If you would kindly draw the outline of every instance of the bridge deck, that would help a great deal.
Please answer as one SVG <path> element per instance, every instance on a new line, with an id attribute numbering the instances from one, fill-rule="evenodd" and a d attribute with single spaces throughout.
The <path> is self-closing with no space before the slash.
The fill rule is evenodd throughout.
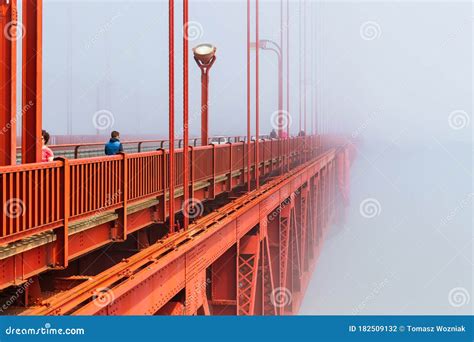
<path id="1" fill-rule="evenodd" d="M 215 314 L 289 314 L 297 312 L 324 239 L 324 233 L 336 214 L 336 150 L 332 149 L 287 173 L 268 182 L 260 189 L 242 196 L 212 213 L 197 220 L 189 229 L 159 240 L 150 246 L 97 275 L 83 278 L 69 277 L 70 287 L 23 312 L 27 315 L 62 314 L 88 315 L 93 314 L 196 314 L 200 310 Z M 254 285 L 261 281 L 261 286 Z"/>
<path id="2" fill-rule="evenodd" d="M 167 151 L 158 151 L 99 158 L 55 161 L 51 163 L 20 165 L 0 168 L 0 186 L 3 206 L 0 217 L 2 228 L 0 232 L 0 258 L 3 272 L 0 281 L 0 288 L 22 284 L 32 276 L 47 270 L 67 267 L 68 262 L 111 242 L 125 241 L 128 235 L 153 224 L 166 223 L 169 194 L 167 187 Z M 242 143 L 227 144 L 193 148 L 190 152 L 191 165 L 190 176 L 191 198 L 198 202 L 211 200 L 222 194 L 229 194 L 247 183 L 246 167 L 247 161 L 246 146 Z M 281 140 L 261 141 L 259 145 L 261 158 L 260 173 L 263 177 L 279 175 L 288 161 L 293 168 L 321 154 L 321 137 L 313 136 Z M 182 199 L 182 150 L 177 150 L 176 155 L 177 164 L 176 173 L 175 209 L 181 213 L 184 205 Z M 254 171 L 254 155 L 252 151 L 250 159 Z"/>

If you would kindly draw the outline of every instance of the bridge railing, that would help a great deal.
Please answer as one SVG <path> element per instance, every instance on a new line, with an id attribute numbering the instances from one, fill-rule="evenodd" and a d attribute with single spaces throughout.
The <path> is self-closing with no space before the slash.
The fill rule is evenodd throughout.
<path id="1" fill-rule="evenodd" d="M 163 195 L 168 183 L 168 164 L 169 154 L 167 150 L 161 149 L 156 151 L 72 160 L 61 158 L 53 162 L 0 167 L 0 197 L 1 201 L 0 214 L 0 246 L 34 234 L 64 226 L 68 222 L 100 214 L 107 211 L 125 207 L 127 203 L 134 202 Z M 251 142 L 251 153 L 247 153 L 247 144 L 242 142 L 195 147 L 190 147 L 190 185 L 202 181 L 216 182 L 216 176 L 228 176 L 235 172 L 244 173 L 248 157 L 253 166 L 255 162 L 255 142 Z M 281 140 L 260 140 L 258 146 L 259 150 L 260 170 L 273 170 L 273 165 L 279 168 L 286 159 L 293 165 L 301 163 L 318 154 L 320 147 L 320 139 L 317 135 Z M 183 151 L 179 148 L 175 153 L 176 167 L 175 172 L 176 186 L 183 186 Z M 270 163 L 270 168 L 264 167 Z"/>
<path id="2" fill-rule="evenodd" d="M 99 210 L 107 210 L 115 207 L 120 206 L 121 202 L 123 169 L 123 154 L 117 156 L 71 160 L 69 163 L 69 189 L 70 199 L 68 204 L 70 208 L 70 218 L 72 218 L 95 212 Z"/>
<path id="3" fill-rule="evenodd" d="M 41 227 L 45 228 L 59 226 L 64 218 L 63 211 L 64 200 L 62 196 L 64 184 L 62 184 L 63 174 L 63 163 L 59 161 L 48 163 L 44 163 L 30 164 L 22 166 L 4 167 L 0 168 L 0 197 L 1 201 L 0 214 L 0 222 L 1 226 L 0 233 L 0 238 L 19 235 L 28 230 Z"/>
<path id="4" fill-rule="evenodd" d="M 127 156 L 128 190 L 128 201 L 135 201 L 146 197 L 159 195 L 163 192 L 167 179 L 166 180 L 167 171 L 165 168 L 164 151 L 156 151 L 152 152 L 146 152 L 134 154 Z"/>
<path id="5" fill-rule="evenodd" d="M 71 159 L 88 158 L 102 156 L 104 155 L 104 148 L 105 142 L 95 142 L 91 143 L 74 143 L 49 145 L 56 156 Z M 156 140 L 141 140 L 123 141 L 124 151 L 127 153 L 137 153 L 150 151 L 154 151 L 159 148 L 168 148 L 169 144 L 169 141 L 164 139 L 158 139 Z M 227 142 L 236 142 L 245 141 L 247 137 L 239 136 L 231 136 L 229 137 L 209 138 L 208 143 L 214 141 L 218 144 L 223 144 Z M 190 138 L 188 144 L 193 147 L 201 146 L 201 138 Z M 175 145 L 178 149 L 183 147 L 183 139 L 175 139 Z M 21 163 L 21 147 L 17 147 L 17 164 Z"/>

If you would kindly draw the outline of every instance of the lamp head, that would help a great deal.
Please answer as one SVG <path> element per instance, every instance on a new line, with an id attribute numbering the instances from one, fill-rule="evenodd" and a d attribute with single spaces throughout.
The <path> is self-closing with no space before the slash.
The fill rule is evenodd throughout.
<path id="1" fill-rule="evenodd" d="M 201 65 L 206 66 L 210 64 L 215 56 L 215 54 L 217 49 L 211 44 L 206 44 L 201 44 L 193 48 L 194 57 Z"/>
<path id="2" fill-rule="evenodd" d="M 268 46 L 269 40 L 263 39 L 258 41 L 258 48 L 264 50 L 268 49 Z M 250 47 L 253 51 L 254 50 L 257 48 L 257 42 L 252 42 L 250 43 Z"/>

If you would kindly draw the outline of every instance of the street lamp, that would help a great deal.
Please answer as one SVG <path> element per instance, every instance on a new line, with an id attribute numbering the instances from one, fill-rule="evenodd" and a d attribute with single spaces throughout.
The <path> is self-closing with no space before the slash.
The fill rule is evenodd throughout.
<path id="1" fill-rule="evenodd" d="M 282 119 L 283 113 L 283 72 L 282 53 L 281 48 L 276 42 L 269 40 L 259 40 L 258 45 L 258 48 L 275 52 L 278 58 L 278 119 L 278 134 L 279 138 L 283 138 L 283 117 Z M 251 43 L 251 48 L 256 49 L 257 47 L 257 43 L 253 42 L 255 43 Z"/>
<path id="2" fill-rule="evenodd" d="M 216 47 L 210 44 L 201 44 L 193 48 L 194 58 L 198 66 L 201 70 L 201 84 L 202 88 L 201 93 L 201 145 L 207 145 L 208 141 L 208 98 L 209 76 L 209 72 L 216 59 Z"/>

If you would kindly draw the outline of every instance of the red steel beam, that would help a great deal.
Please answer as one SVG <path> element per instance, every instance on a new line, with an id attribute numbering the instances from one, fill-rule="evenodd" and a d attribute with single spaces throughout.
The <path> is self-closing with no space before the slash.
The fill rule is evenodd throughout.
<path id="1" fill-rule="evenodd" d="M 41 135 L 42 127 L 42 14 L 43 0 L 23 0 L 22 4 L 24 36 L 22 50 L 22 160 L 23 164 L 41 162 L 42 157 L 41 153 L 42 147 Z"/>
<path id="2" fill-rule="evenodd" d="M 67 166 L 64 161 L 0 167 L 1 180 L 1 193 L 2 203 L 11 202 L 29 210 L 18 211 L 18 215 L 8 217 L 4 211 L 0 217 L 0 241 L 3 245 L 17 242 L 54 229 L 58 238 L 65 235 L 67 224 L 74 231 L 73 227 L 86 222 L 90 227 L 69 237 L 69 260 L 79 257 L 88 252 L 105 245 L 152 224 L 166 222 L 167 214 L 164 204 L 166 164 L 165 150 L 144 153 L 75 160 L 70 160 Z M 241 142 L 231 144 L 199 147 L 193 150 L 193 178 L 198 186 L 191 197 L 203 201 L 245 185 L 243 177 L 245 166 L 245 144 Z M 21 283 L 30 277 L 47 269 L 47 265 L 64 264 L 63 255 L 54 262 L 49 259 L 51 244 L 46 242 L 33 249 L 20 250 L 10 255 L 2 254 L 0 288 Z M 281 141 L 260 141 L 260 148 L 264 150 L 264 157 L 260 166 L 263 175 L 270 175 L 274 169 L 269 162 L 281 160 L 284 153 L 273 147 Z M 313 148 L 312 159 L 318 156 L 319 137 L 304 137 Z M 104 223 L 92 221 L 106 213 L 112 213 L 119 216 L 115 219 Z M 140 203 L 158 200 L 160 202 L 141 208 Z M 232 158 L 217 160 L 216 156 L 221 156 L 228 152 Z M 294 162 L 302 159 L 297 157 L 301 152 L 295 151 Z M 69 202 L 70 212 L 60 210 L 66 207 Z M 70 181 L 66 182 L 63 176 L 68 174 Z M 214 166 L 210 167 L 210 160 L 215 161 Z M 213 194 L 209 189 L 208 181 L 212 186 Z M 182 208 L 175 208 L 175 212 L 179 212 Z M 64 241 L 55 245 L 65 245 Z M 178 156 L 183 150 L 177 150 Z M 229 179 L 228 173 L 233 174 Z M 281 162 L 277 167 L 282 167 Z M 139 210 L 134 208 L 140 206 Z"/>
<path id="3" fill-rule="evenodd" d="M 237 269 L 241 274 L 242 284 L 248 284 L 237 289 L 242 297 L 237 296 L 238 313 L 243 314 L 252 314 L 256 308 L 265 303 L 264 297 L 270 295 L 264 281 L 265 276 L 261 274 L 260 283 L 256 280 L 260 245 L 260 241 L 264 242 L 265 253 L 269 255 L 269 250 L 264 241 L 267 237 L 266 221 L 269 215 L 284 202 L 286 198 L 299 195 L 299 189 L 308 184 L 313 185 L 311 179 L 316 175 L 335 158 L 335 151 L 331 150 L 316 160 L 301 166 L 289 173 L 266 184 L 261 188 L 241 197 L 193 224 L 187 232 L 181 232 L 169 237 L 160 244 L 155 244 L 70 290 L 62 292 L 42 302 L 40 306 L 33 307 L 23 313 L 25 315 L 60 315 L 64 314 L 85 315 L 153 314 L 166 305 L 181 289 L 186 289 L 186 298 L 184 302 L 187 314 L 194 314 L 205 302 L 189 290 L 201 286 L 198 293 L 205 294 L 206 281 L 203 272 L 227 251 L 237 244 L 239 258 L 243 258 Z M 309 272 L 305 272 L 298 280 L 298 293 L 294 293 L 294 304 L 291 313 L 295 313 L 309 278 Z M 286 262 L 289 267 L 300 262 L 298 253 Z M 100 297 L 105 295 L 114 299 L 104 303 Z M 299 267 L 288 272 L 304 272 Z M 99 293 L 98 289 L 107 289 L 108 294 Z M 257 284 L 261 285 L 262 293 L 258 294 Z M 295 244 L 297 236 L 294 231 L 292 240 Z M 266 272 L 270 272 L 267 265 L 263 265 Z M 258 227 L 258 233 L 254 231 L 253 227 Z M 266 262 L 270 263 L 270 259 L 265 256 Z"/>
<path id="4" fill-rule="evenodd" d="M 13 0 L 8 3 L 4 0 L 0 1 L 0 166 L 9 165 L 14 165 L 16 162 L 16 70 L 16 43 L 17 39 L 21 38 L 22 31 L 18 28 L 17 7 L 17 1 Z"/>
<path id="5" fill-rule="evenodd" d="M 204 146 L 209 143 L 209 83 L 209 77 L 210 67 L 201 67 L 201 90 L 202 88 L 201 95 L 201 145 Z"/>

